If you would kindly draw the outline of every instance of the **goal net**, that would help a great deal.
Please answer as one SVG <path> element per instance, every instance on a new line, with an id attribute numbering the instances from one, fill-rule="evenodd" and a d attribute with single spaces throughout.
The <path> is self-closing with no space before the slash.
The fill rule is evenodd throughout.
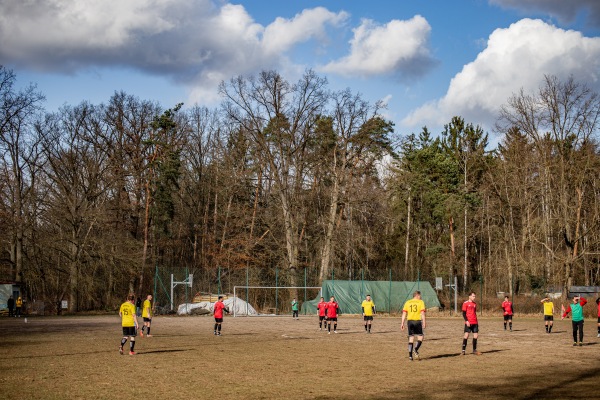
<path id="1" fill-rule="evenodd" d="M 322 287 L 307 287 L 303 286 L 293 287 L 240 286 L 234 286 L 233 291 L 234 301 L 237 299 L 243 300 L 247 305 L 252 307 L 258 312 L 257 316 L 290 316 L 292 313 L 292 302 L 295 296 L 298 305 L 299 315 L 307 314 L 306 309 L 301 305 L 305 302 L 308 302 L 321 295 L 322 291 Z M 236 312 L 237 307 L 233 306 L 233 316 L 248 316 L 249 313 L 240 312 Z"/>

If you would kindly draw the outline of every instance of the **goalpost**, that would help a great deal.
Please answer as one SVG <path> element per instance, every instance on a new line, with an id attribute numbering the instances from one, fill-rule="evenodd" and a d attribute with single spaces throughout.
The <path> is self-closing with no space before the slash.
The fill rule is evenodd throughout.
<path id="1" fill-rule="evenodd" d="M 245 291 L 246 311 L 245 316 L 248 316 L 249 296 L 249 290 L 275 290 L 275 295 L 274 299 L 275 305 L 273 314 L 258 314 L 258 316 L 271 316 L 278 315 L 277 311 L 279 307 L 279 291 L 281 290 L 286 291 L 295 289 L 298 290 L 304 290 L 304 302 L 314 299 L 306 296 L 308 295 L 307 290 L 318 290 L 318 296 L 322 296 L 322 287 L 296 286 L 297 287 L 281 286 L 234 286 L 233 291 L 234 300 L 233 311 L 233 317 L 244 315 L 237 315 L 237 308 L 235 303 L 238 298 L 238 291 Z M 240 300 L 244 300 L 241 296 Z"/>

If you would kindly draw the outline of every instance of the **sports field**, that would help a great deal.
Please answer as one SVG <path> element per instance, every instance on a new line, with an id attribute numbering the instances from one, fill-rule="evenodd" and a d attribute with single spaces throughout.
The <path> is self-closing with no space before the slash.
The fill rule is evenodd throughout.
<path id="1" fill-rule="evenodd" d="M 0 399 L 358 399 L 388 399 L 409 398 L 432 399 L 569 399 L 600 399 L 600 338 L 596 338 L 596 320 L 586 320 L 584 346 L 572 347 L 571 320 L 556 321 L 553 334 L 545 334 L 542 317 L 515 318 L 513 332 L 503 331 L 501 317 L 481 319 L 478 349 L 484 354 L 460 356 L 463 323 L 461 318 L 430 317 L 420 361 L 408 361 L 405 334 L 400 331 L 400 318 L 376 316 L 371 335 L 364 332 L 361 317 L 344 316 L 339 320 L 338 334 L 319 331 L 316 317 L 301 316 L 300 321 L 285 317 L 225 318 L 221 338 L 213 335 L 212 317 L 154 317 L 151 338 L 137 338 L 136 356 L 119 355 L 118 347 L 121 336 L 120 319 L 116 316 L 59 317 L 15 318 L 0 318 Z"/>

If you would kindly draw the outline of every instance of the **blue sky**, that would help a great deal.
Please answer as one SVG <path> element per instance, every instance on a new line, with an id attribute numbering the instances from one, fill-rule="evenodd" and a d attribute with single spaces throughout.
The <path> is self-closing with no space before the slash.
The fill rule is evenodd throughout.
<path id="1" fill-rule="evenodd" d="M 388 104 L 384 115 L 395 122 L 398 134 L 417 132 L 425 125 L 437 134 L 453 115 L 459 115 L 491 132 L 499 108 L 511 95 L 522 89 L 533 93 L 540 85 L 546 73 L 565 79 L 571 75 L 600 93 L 600 1 L 596 0 L 332 0 L 259 0 L 231 2 L 220 0 L 0 0 L 0 64 L 14 70 L 20 85 L 35 83 L 46 96 L 46 110 L 54 111 L 63 104 L 75 105 L 84 100 L 97 104 L 107 101 L 115 91 L 122 91 L 171 107 L 180 102 L 217 107 L 220 100 L 217 90 L 218 82 L 240 75 L 252 75 L 264 69 L 276 69 L 290 80 L 298 78 L 306 68 L 311 68 L 329 79 L 331 90 L 350 88 L 372 102 L 383 100 Z"/>

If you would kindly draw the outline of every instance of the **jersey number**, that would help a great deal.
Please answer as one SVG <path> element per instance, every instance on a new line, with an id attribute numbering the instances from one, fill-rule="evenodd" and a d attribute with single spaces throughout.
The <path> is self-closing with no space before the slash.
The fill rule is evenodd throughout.
<path id="1" fill-rule="evenodd" d="M 418 310 L 418 306 L 414 304 L 412 305 L 410 305 L 410 311 L 414 313 L 416 313 Z"/>

